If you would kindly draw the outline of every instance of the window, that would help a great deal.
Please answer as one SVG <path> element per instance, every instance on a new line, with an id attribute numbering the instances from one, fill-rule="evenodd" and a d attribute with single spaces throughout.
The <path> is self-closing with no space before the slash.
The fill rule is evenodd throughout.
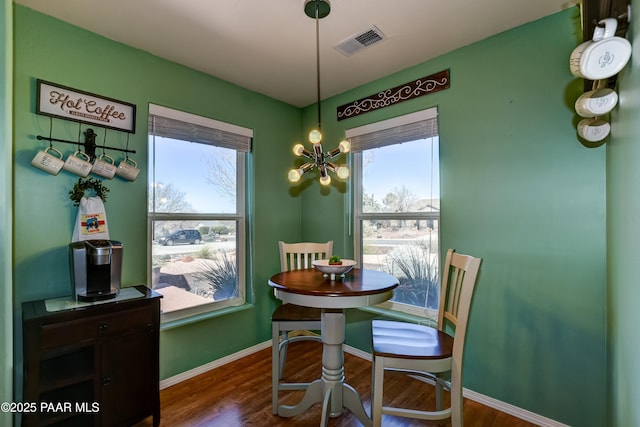
<path id="1" fill-rule="evenodd" d="M 245 302 L 245 267 L 247 255 L 245 248 L 246 221 L 245 216 L 245 161 L 251 146 L 252 130 L 206 118 L 150 104 L 149 117 L 149 177 L 148 210 L 150 245 L 150 265 L 153 289 L 162 294 L 162 321 L 169 321 L 230 306 L 240 305 Z"/>
<path id="2" fill-rule="evenodd" d="M 400 283 L 391 300 L 382 304 L 386 308 L 434 318 L 436 314 L 439 300 L 439 231 L 440 209 L 439 182 L 439 142 L 437 124 L 437 110 L 435 108 L 348 130 L 347 135 L 352 145 L 353 163 L 355 252 L 361 267 L 389 272 L 398 278 Z"/>

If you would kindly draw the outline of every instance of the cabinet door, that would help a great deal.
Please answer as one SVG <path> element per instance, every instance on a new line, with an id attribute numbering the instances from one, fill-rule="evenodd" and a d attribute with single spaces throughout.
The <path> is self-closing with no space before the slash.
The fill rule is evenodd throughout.
<path id="1" fill-rule="evenodd" d="M 154 352 L 154 334 L 149 330 L 131 333 L 103 340 L 100 348 L 101 366 L 101 402 L 100 411 L 103 426 L 126 425 L 137 421 L 153 413 L 158 394 L 157 367 L 157 356 Z"/>

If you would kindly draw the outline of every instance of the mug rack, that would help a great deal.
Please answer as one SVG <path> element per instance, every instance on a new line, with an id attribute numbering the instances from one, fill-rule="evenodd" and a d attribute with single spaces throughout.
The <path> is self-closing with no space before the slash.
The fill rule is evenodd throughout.
<path id="1" fill-rule="evenodd" d="M 97 147 L 104 149 L 115 150 L 123 152 L 136 154 L 136 150 L 131 150 L 127 148 L 121 148 L 102 145 L 97 145 L 95 141 L 97 134 L 90 128 L 83 132 L 85 136 L 85 142 L 67 140 L 37 135 L 36 140 L 43 140 L 51 142 L 60 142 L 84 146 L 85 152 L 90 158 L 91 162 L 96 158 L 95 152 Z M 106 138 L 106 130 L 105 132 L 105 140 Z M 127 135 L 127 141 L 129 136 Z"/>

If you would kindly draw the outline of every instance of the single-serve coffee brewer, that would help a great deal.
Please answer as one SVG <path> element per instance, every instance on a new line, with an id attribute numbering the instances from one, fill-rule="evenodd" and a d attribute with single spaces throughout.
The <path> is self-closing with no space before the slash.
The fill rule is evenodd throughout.
<path id="1" fill-rule="evenodd" d="M 121 284 L 122 256 L 123 248 L 121 242 L 112 240 L 87 240 L 70 243 L 70 259 L 73 288 L 79 300 L 86 301 L 95 301 L 113 298 L 118 294 Z"/>

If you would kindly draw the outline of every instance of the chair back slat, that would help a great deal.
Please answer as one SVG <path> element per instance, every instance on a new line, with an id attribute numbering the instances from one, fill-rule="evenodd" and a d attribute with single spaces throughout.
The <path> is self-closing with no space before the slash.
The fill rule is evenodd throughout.
<path id="1" fill-rule="evenodd" d="M 286 243 L 279 240 L 279 246 L 281 265 L 281 271 L 286 271 L 311 268 L 313 267 L 312 262 L 319 259 L 327 259 L 331 257 L 333 245 L 333 241 L 329 241 L 325 243 L 304 242 L 296 243 Z"/>
<path id="2" fill-rule="evenodd" d="M 450 274 L 451 277 L 449 285 L 449 296 L 445 314 L 449 314 L 453 320 L 452 320 L 455 324 L 456 320 L 458 311 L 460 294 L 462 287 L 462 279 L 465 273 L 458 268 L 452 265 L 450 268 L 451 273 Z"/>
<path id="3" fill-rule="evenodd" d="M 458 324 L 464 324 L 466 327 L 466 319 L 470 308 L 471 298 L 475 284 L 480 265 L 481 259 L 466 255 L 455 253 L 454 249 L 448 249 L 443 270 L 438 321 L 438 329 L 445 331 L 445 320 L 453 326 L 456 330 L 456 335 L 459 335 Z M 464 320 L 460 318 L 459 314 L 464 316 Z M 463 336 L 466 331 L 462 331 Z"/>

